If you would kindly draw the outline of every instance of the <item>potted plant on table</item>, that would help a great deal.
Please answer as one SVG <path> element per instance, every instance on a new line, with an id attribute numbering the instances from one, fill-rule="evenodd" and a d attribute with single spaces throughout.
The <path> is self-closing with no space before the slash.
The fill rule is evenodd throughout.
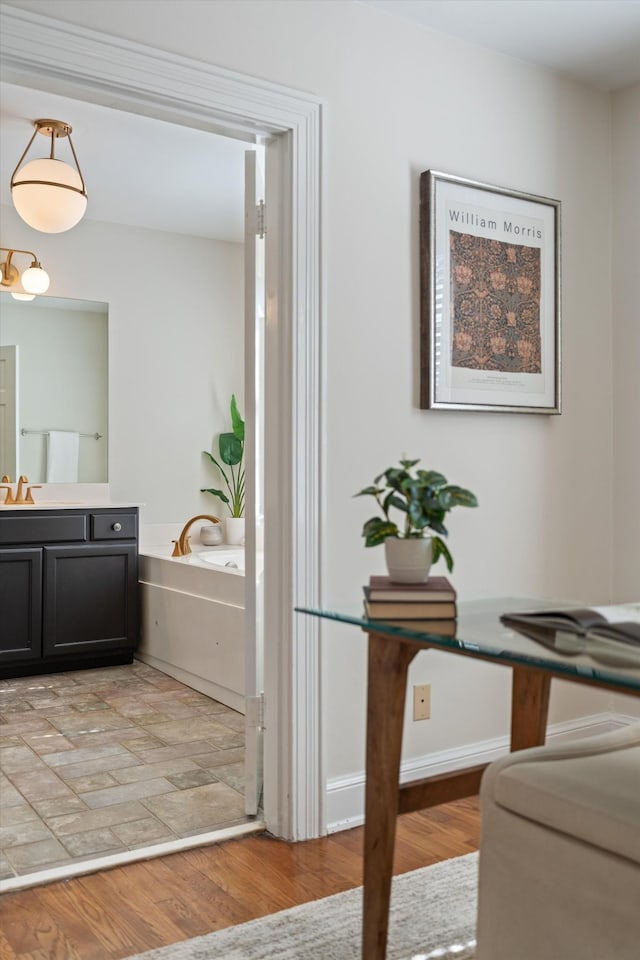
<path id="1" fill-rule="evenodd" d="M 230 410 L 232 431 L 220 434 L 218 443 L 219 449 L 219 460 L 208 451 L 202 451 L 220 472 L 227 491 L 214 488 L 201 488 L 201 492 L 206 492 L 218 498 L 229 507 L 230 517 L 226 519 L 226 542 L 230 544 L 240 544 L 244 542 L 245 478 L 245 470 L 243 462 L 245 425 L 239 411 L 234 393 L 231 399 Z M 222 464 L 229 468 L 226 472 Z"/>
<path id="2" fill-rule="evenodd" d="M 449 483 L 441 473 L 433 470 L 413 469 L 421 461 L 402 459 L 399 467 L 388 468 L 374 479 L 373 485 L 358 492 L 355 496 L 373 496 L 383 515 L 373 517 L 364 524 L 362 532 L 366 548 L 385 543 L 385 558 L 391 579 L 400 582 L 425 582 L 428 578 L 431 565 L 443 557 L 450 573 L 454 564 L 452 555 L 443 539 L 449 534 L 443 522 L 449 510 L 457 506 L 476 507 L 477 497 L 468 490 Z M 399 513 L 398 524 L 390 516 L 392 509 Z"/>

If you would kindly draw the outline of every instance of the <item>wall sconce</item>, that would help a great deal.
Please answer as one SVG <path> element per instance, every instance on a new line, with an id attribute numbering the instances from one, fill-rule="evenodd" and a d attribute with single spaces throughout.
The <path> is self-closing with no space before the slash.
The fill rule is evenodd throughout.
<path id="1" fill-rule="evenodd" d="M 0 287 L 5 288 L 13 287 L 20 279 L 24 293 L 11 291 L 13 298 L 17 300 L 33 300 L 36 294 L 43 294 L 49 289 L 50 277 L 42 267 L 35 254 L 30 251 L 5 248 L 0 247 L 0 251 L 7 253 L 5 261 L 0 264 Z M 20 274 L 18 270 L 12 263 L 12 259 L 15 254 L 23 254 L 32 257 L 31 265 Z"/>
<path id="2" fill-rule="evenodd" d="M 14 206 L 20 217 L 31 227 L 44 233 L 56 233 L 63 232 L 73 227 L 82 219 L 87 207 L 87 192 L 71 139 L 72 127 L 63 121 L 42 119 L 34 121 L 35 130 L 11 177 L 11 189 Z M 20 167 L 38 133 L 50 137 L 50 153 L 48 158 L 35 159 Z M 76 169 L 54 156 L 56 138 L 68 138 Z"/>

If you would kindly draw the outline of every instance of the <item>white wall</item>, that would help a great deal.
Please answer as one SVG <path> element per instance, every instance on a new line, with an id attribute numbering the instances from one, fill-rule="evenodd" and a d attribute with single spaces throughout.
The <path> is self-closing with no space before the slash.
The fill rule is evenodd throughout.
<path id="1" fill-rule="evenodd" d="M 638 423 L 640 408 L 640 299 L 638 288 L 640 263 L 640 83 L 617 94 L 613 99 L 613 279 L 614 347 L 614 447 L 615 487 L 614 522 L 615 526 L 614 587 L 616 599 L 623 600 L 638 597 L 640 584 L 640 429 Z"/>
<path id="2" fill-rule="evenodd" d="M 611 110 L 609 98 L 534 66 L 422 29 L 367 7 L 339 0 L 210 2 L 156 0 L 151 18 L 148 4 L 26 0 L 21 6 L 316 94 L 326 99 L 327 187 L 324 222 L 326 250 L 325 407 L 324 602 L 329 607 L 358 606 L 362 582 L 383 568 L 382 551 L 364 550 L 359 532 L 370 507 L 351 495 L 405 452 L 477 492 L 481 508 L 452 516 L 450 544 L 456 560 L 454 580 L 461 599 L 510 594 L 607 602 L 612 596 L 614 507 L 611 300 Z M 563 206 L 563 416 L 419 411 L 418 406 L 418 177 L 429 168 L 559 199 Z M 508 690 L 505 672 L 430 652 L 417 659 L 412 679 L 432 683 L 433 720 L 407 729 L 406 758 L 456 749 L 506 733 Z M 330 786 L 354 784 L 364 765 L 364 638 L 352 628 L 327 625 L 323 632 L 326 763 Z M 552 721 L 566 720 L 616 705 L 615 697 L 560 685 L 552 696 Z M 157 410 L 150 406 L 141 413 L 163 430 Z"/>
<path id="3" fill-rule="evenodd" d="M 244 381 L 243 334 L 243 245 L 85 220 L 70 232 L 51 236 L 36 234 L 9 208 L 3 208 L 3 234 L 11 237 L 12 245 L 35 250 L 51 278 L 49 295 L 103 301 L 109 304 L 109 477 L 112 500 L 142 503 L 141 518 L 144 523 L 182 523 L 200 511 L 220 515 L 221 504 L 209 495 L 199 493 L 201 486 L 219 486 L 215 473 L 207 466 L 201 450 L 213 448 L 214 435 L 229 428 L 229 407 L 232 391 L 242 398 Z"/>

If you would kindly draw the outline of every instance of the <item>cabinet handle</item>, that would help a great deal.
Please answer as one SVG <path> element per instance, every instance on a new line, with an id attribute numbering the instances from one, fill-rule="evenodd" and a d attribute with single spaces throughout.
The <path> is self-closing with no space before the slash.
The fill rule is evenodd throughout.
<path id="1" fill-rule="evenodd" d="M 122 529 L 122 524 L 119 522 L 114 522 L 112 525 L 112 530 L 116 532 L 120 532 Z"/>

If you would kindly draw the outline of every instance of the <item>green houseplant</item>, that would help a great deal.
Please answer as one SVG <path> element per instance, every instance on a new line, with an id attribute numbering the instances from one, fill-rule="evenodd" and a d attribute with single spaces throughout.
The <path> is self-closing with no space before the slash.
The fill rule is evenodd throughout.
<path id="1" fill-rule="evenodd" d="M 371 485 L 358 492 L 355 496 L 373 496 L 383 516 L 374 516 L 365 522 L 362 532 L 366 547 L 376 546 L 391 539 L 410 541 L 429 539 L 431 556 L 427 566 L 427 576 L 430 564 L 443 557 L 450 573 L 454 564 L 451 553 L 443 539 L 448 533 L 443 521 L 450 510 L 457 506 L 476 507 L 477 501 L 476 496 L 468 490 L 449 483 L 441 473 L 433 470 L 414 469 L 420 461 L 401 459 L 399 467 L 388 468 L 376 477 Z M 392 509 L 398 518 L 398 523 L 391 516 Z"/>
<path id="2" fill-rule="evenodd" d="M 216 497 L 228 506 L 232 518 L 244 518 L 245 500 L 245 470 L 243 462 L 245 425 L 239 412 L 234 394 L 231 399 L 230 410 L 232 427 L 232 431 L 220 434 L 218 443 L 219 449 L 219 460 L 209 451 L 202 451 L 218 469 L 222 477 L 227 492 L 221 489 L 213 488 L 201 488 L 200 492 L 206 492 Z M 222 464 L 229 468 L 226 472 Z"/>

